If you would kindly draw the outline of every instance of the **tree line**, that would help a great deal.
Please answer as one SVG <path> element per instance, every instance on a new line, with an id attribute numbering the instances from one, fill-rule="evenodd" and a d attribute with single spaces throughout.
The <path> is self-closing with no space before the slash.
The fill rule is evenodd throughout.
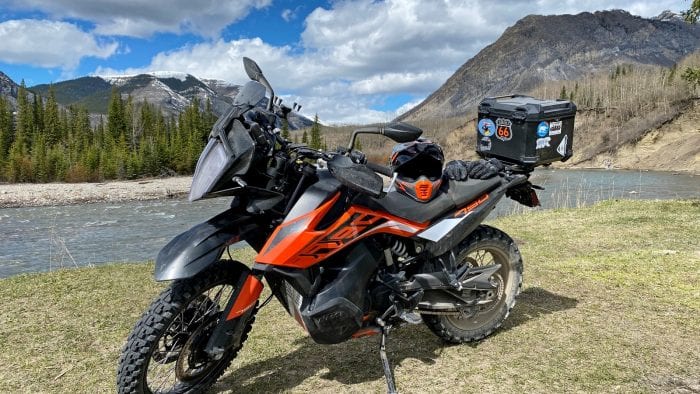
<path id="1" fill-rule="evenodd" d="M 56 101 L 54 91 L 50 89 L 46 98 L 30 94 L 23 81 L 18 91 L 16 113 L 7 100 L 0 96 L 0 182 L 48 182 L 59 181 L 70 182 L 101 181 L 111 179 L 130 179 L 146 176 L 156 176 L 192 173 L 199 155 L 205 144 L 209 132 L 216 119 L 209 101 L 202 108 L 196 99 L 177 116 L 166 117 L 157 106 L 147 102 L 136 102 L 129 96 L 124 98 L 115 87 L 112 91 L 106 117 L 101 114 L 99 120 L 92 120 L 86 108 L 78 106 L 61 107 Z"/>

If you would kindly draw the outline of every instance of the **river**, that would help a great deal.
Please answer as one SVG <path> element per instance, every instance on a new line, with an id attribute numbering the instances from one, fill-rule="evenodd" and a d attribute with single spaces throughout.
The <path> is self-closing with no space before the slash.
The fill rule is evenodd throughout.
<path id="1" fill-rule="evenodd" d="M 12 208 L 0 209 L 0 278 L 23 273 L 45 271 L 63 267 L 83 266 L 111 262 L 137 262 L 155 258 L 159 249 L 178 233 L 226 209 L 230 199 L 221 198 L 190 203 L 184 199 L 145 201 L 132 201 L 116 203 L 96 203 L 67 206 Z M 659 172 L 537 169 L 531 178 L 532 182 L 547 189 L 538 193 L 542 203 L 541 209 L 584 206 L 598 201 L 615 198 L 636 199 L 700 198 L 700 177 Z M 491 217 L 521 212 L 523 208 L 505 198 Z"/>

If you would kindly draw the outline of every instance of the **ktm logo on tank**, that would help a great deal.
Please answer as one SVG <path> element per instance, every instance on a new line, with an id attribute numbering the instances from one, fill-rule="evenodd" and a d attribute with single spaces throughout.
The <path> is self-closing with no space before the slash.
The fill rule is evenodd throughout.
<path id="1" fill-rule="evenodd" d="M 355 239 L 366 230 L 379 222 L 382 218 L 378 216 L 366 215 L 355 215 L 337 230 L 326 237 L 311 245 L 299 255 L 304 256 L 311 256 L 317 258 L 327 255 L 341 246 Z"/>

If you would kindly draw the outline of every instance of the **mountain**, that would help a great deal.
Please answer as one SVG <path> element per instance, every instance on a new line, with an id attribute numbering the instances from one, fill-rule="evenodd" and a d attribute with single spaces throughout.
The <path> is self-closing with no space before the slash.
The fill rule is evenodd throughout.
<path id="1" fill-rule="evenodd" d="M 20 86 L 15 82 L 7 75 L 0 71 L 0 97 L 2 97 L 9 102 L 10 106 L 14 109 L 17 105 L 17 97 Z M 33 94 L 29 91 L 29 96 L 30 101 L 33 100 Z"/>
<path id="2" fill-rule="evenodd" d="M 90 113 L 106 114 L 112 89 L 116 87 L 123 96 L 130 95 L 136 104 L 144 100 L 157 105 L 167 114 L 176 115 L 186 108 L 196 97 L 203 108 L 208 99 L 211 103 L 214 112 L 218 117 L 227 111 L 241 86 L 218 80 L 199 79 L 192 75 L 178 72 L 161 72 L 127 76 L 90 76 L 54 83 L 53 87 L 56 99 L 58 103 L 66 106 L 75 104 L 85 106 Z M 295 129 L 311 125 L 311 120 L 293 113 L 290 117 L 290 128 Z M 41 84 L 28 89 L 43 96 L 47 95 L 51 85 Z"/>
<path id="3" fill-rule="evenodd" d="M 442 86 L 414 108 L 399 117 L 402 121 L 463 115 L 477 104 L 483 97 L 529 91 L 545 81 L 558 80 L 574 80 L 591 73 L 609 70 L 619 64 L 671 66 L 700 47 L 700 26 L 686 24 L 674 13 L 666 12 L 654 19 L 645 19 L 619 10 L 571 15 L 527 16 L 508 28 L 497 41 L 485 48 L 459 68 Z"/>

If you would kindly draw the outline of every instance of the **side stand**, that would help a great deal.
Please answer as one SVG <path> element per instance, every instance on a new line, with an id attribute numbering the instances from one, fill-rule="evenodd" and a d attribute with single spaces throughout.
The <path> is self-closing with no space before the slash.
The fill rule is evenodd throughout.
<path id="1" fill-rule="evenodd" d="M 388 394 L 397 394 L 395 383 L 389 360 L 386 354 L 386 340 L 390 330 L 392 326 L 381 325 L 380 354 L 381 358 L 387 385 Z"/>

